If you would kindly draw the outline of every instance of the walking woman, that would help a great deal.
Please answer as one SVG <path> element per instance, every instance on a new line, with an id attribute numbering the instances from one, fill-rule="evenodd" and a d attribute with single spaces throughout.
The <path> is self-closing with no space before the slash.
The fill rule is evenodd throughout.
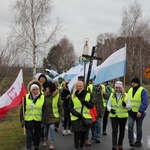
<path id="1" fill-rule="evenodd" d="M 109 115 L 111 119 L 112 133 L 112 146 L 113 144 L 112 150 L 123 150 L 123 141 L 125 133 L 125 126 L 127 121 L 128 115 L 128 111 L 130 108 L 131 107 L 131 103 L 128 95 L 124 91 L 123 85 L 121 81 L 117 81 L 115 84 L 115 89 L 114 93 L 111 94 L 108 102 L 107 107 L 108 111 L 110 111 L 110 113 Z M 118 129 L 119 131 L 119 138 L 118 135 Z"/>
<path id="2" fill-rule="evenodd" d="M 91 117 L 89 109 L 92 108 L 93 108 L 93 104 L 89 101 L 91 101 L 91 94 L 88 92 L 85 93 L 84 87 L 84 83 L 81 81 L 77 81 L 75 84 L 72 96 L 71 95 L 71 99 L 69 103 L 69 109 L 71 113 L 71 117 L 72 131 L 74 131 L 74 141 L 75 149 L 83 149 L 83 146 L 85 142 L 86 131 L 90 128 L 89 127 L 87 124 L 85 124 L 84 120 L 91 120 L 91 126 L 92 124 L 92 117 Z"/>
<path id="3" fill-rule="evenodd" d="M 70 112 L 68 106 L 70 98 L 71 97 L 70 92 L 68 88 L 68 83 L 70 82 L 64 82 L 63 84 L 61 96 L 61 99 L 63 102 L 64 118 L 64 129 L 62 133 L 62 135 L 65 135 L 63 136 L 67 135 L 71 135 L 71 129 L 70 131 L 71 125 L 71 121 Z"/>
<path id="4" fill-rule="evenodd" d="M 27 93 L 24 99 L 24 102 L 21 108 L 20 115 L 20 120 L 22 124 L 22 126 L 25 126 L 27 135 L 26 145 L 26 149 L 29 150 L 31 150 L 32 146 L 32 142 L 34 146 L 34 150 L 39 150 L 40 139 L 41 127 L 42 122 L 44 122 L 44 114 L 45 104 L 44 95 L 41 93 L 42 87 L 39 81 L 37 80 L 32 80 L 28 85 L 28 95 Z"/>
<path id="5" fill-rule="evenodd" d="M 48 133 L 50 133 L 50 145 L 49 149 L 52 150 L 54 149 L 55 133 L 55 124 L 60 122 L 60 117 L 63 117 L 63 110 L 61 102 L 60 95 L 58 90 L 56 90 L 55 84 L 51 82 L 49 82 L 44 86 L 46 87 L 45 98 L 45 103 L 46 107 L 44 111 L 44 116 L 46 116 L 45 119 L 44 126 L 45 124 L 44 133 L 44 141 L 43 146 L 47 146 L 48 142 Z"/>

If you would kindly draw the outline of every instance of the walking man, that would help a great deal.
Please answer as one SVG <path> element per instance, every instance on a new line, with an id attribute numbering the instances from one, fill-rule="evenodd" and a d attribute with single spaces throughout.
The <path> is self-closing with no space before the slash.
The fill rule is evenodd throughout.
<path id="1" fill-rule="evenodd" d="M 141 141 L 142 139 L 142 128 L 143 120 L 146 114 L 146 112 L 145 112 L 148 106 L 148 94 L 145 88 L 140 85 L 140 81 L 139 78 L 133 78 L 131 82 L 132 86 L 129 90 L 128 93 L 129 96 L 131 101 L 131 108 L 129 112 L 128 129 L 128 135 L 130 146 L 135 147 L 141 147 L 142 145 Z M 134 122 L 136 122 L 136 126 L 137 136 L 135 143 L 134 140 Z"/>

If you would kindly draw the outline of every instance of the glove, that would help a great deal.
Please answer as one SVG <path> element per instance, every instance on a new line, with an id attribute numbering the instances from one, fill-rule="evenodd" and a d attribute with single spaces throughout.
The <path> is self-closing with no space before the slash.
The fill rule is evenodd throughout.
<path id="1" fill-rule="evenodd" d="M 80 91 L 76 91 L 75 94 L 79 99 L 83 99 L 84 97 L 85 90 L 81 90 L 83 91 L 78 92 Z"/>
<path id="2" fill-rule="evenodd" d="M 109 111 L 113 114 L 117 113 L 116 112 L 116 110 L 112 109 Z"/>
<path id="3" fill-rule="evenodd" d="M 126 104 L 123 100 L 122 102 L 122 106 L 125 107 L 126 107 Z"/>
<path id="4" fill-rule="evenodd" d="M 25 119 L 21 120 L 21 126 L 24 127 L 25 125 L 25 120 L 23 120 Z"/>
<path id="5" fill-rule="evenodd" d="M 79 113 L 77 117 L 80 119 L 82 119 L 84 117 Z"/>
<path id="6" fill-rule="evenodd" d="M 84 100 L 81 101 L 82 105 L 86 105 L 87 102 Z"/>

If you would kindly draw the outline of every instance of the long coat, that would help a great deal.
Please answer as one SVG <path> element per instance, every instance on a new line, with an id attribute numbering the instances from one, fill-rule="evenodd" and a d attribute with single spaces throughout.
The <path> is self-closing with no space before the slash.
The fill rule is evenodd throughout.
<path id="1" fill-rule="evenodd" d="M 62 118 L 64 114 L 63 111 L 62 104 L 60 96 L 59 96 L 58 103 L 57 107 L 58 105 L 58 112 L 60 116 L 60 117 L 57 118 L 54 116 L 52 108 L 52 101 L 54 100 L 53 98 L 58 94 L 59 94 L 59 91 L 57 90 L 55 91 L 51 94 L 50 92 L 50 94 L 46 94 L 45 97 L 45 106 L 46 104 L 45 108 L 44 113 L 45 122 L 43 123 L 48 124 L 53 124 L 58 123 L 60 122 L 60 118 L 61 116 Z"/>

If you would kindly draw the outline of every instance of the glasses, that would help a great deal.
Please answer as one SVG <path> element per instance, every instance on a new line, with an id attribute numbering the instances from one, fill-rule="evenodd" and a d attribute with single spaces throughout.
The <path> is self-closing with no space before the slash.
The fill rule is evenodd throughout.
<path id="1" fill-rule="evenodd" d="M 32 89 L 32 91 L 39 90 L 37 87 L 36 89 Z"/>

